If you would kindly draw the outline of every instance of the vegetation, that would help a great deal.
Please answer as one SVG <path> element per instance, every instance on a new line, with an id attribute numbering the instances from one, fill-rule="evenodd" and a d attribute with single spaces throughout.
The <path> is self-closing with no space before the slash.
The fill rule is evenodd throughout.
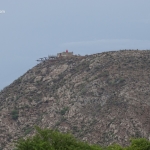
<path id="1" fill-rule="evenodd" d="M 20 139 L 16 144 L 16 146 L 15 150 L 99 150 L 100 148 L 101 147 L 91 145 L 87 145 L 89 144 L 76 140 L 71 134 L 63 134 L 57 131 L 50 130 L 46 129 L 43 130 L 38 127 L 36 127 L 37 134 L 31 138 L 24 139 Z"/>
<path id="2" fill-rule="evenodd" d="M 68 110 L 69 108 L 68 107 L 64 107 L 60 112 L 61 115 L 65 115 L 65 114 Z"/>
<path id="3" fill-rule="evenodd" d="M 107 147 L 103 147 L 96 145 L 90 145 L 84 142 L 80 141 L 76 139 L 70 134 L 66 133 L 64 134 L 57 131 L 46 129 L 40 129 L 39 127 L 35 127 L 37 132 L 34 137 L 29 137 L 26 139 L 21 139 L 17 141 L 15 147 L 16 145 L 15 150 L 150 150 L 150 141 L 147 140 L 142 138 L 138 139 L 132 139 L 131 142 L 130 146 L 126 147 L 123 147 L 117 144 L 114 144 Z"/>
<path id="4" fill-rule="evenodd" d="M 17 120 L 19 115 L 19 111 L 16 109 L 14 109 L 11 113 L 12 118 L 13 120 Z"/>

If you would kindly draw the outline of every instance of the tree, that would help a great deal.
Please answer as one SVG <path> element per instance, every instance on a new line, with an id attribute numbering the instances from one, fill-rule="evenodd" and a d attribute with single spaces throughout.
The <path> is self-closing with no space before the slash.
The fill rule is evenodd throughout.
<path id="1" fill-rule="evenodd" d="M 55 130 L 43 129 L 43 130 L 38 127 L 35 127 L 37 132 L 35 136 L 27 138 L 28 139 L 20 139 L 20 140 L 16 142 L 16 146 L 15 150 L 102 150 L 99 146 L 91 145 L 88 144 L 84 142 L 82 142 L 74 138 L 71 134 L 67 133 L 66 134 L 60 133 L 61 132 Z"/>
<path id="2" fill-rule="evenodd" d="M 15 146 L 15 150 L 150 150 L 150 141 L 149 141 L 146 139 L 141 138 L 137 139 L 133 139 L 131 140 L 131 144 L 127 147 L 123 147 L 117 144 L 115 144 L 105 147 L 101 147 L 97 145 L 90 145 L 84 142 L 78 140 L 68 133 L 60 133 L 59 131 L 47 129 L 42 129 L 38 127 L 35 127 L 36 131 L 36 133 L 33 137 L 29 137 L 25 139 L 21 139 L 16 142 Z"/>
<path id="3" fill-rule="evenodd" d="M 131 145 L 126 149 L 129 150 L 150 150 L 150 141 L 146 140 L 148 139 L 141 138 L 137 138 L 139 139 L 131 139 Z"/>

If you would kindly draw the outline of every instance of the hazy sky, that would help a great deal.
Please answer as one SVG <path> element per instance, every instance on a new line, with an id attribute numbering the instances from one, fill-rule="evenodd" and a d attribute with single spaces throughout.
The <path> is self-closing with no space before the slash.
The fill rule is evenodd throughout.
<path id="1" fill-rule="evenodd" d="M 0 66 L 1 70 L 0 75 L 0 89 L 2 89 L 37 64 L 36 59 L 67 50 L 72 51 L 76 54 L 80 54 L 82 55 L 122 49 L 150 49 L 150 0 L 78 0 L 28 0 L 24 1 L 18 0 L 0 0 Z"/>

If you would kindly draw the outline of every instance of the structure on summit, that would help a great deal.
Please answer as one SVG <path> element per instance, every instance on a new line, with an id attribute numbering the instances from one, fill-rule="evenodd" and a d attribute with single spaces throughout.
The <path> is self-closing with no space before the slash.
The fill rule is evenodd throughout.
<path id="1" fill-rule="evenodd" d="M 73 56 L 73 52 L 68 52 L 68 50 L 65 51 L 67 52 L 57 53 L 57 57 L 64 57 Z"/>
<path id="2" fill-rule="evenodd" d="M 49 55 L 48 57 L 39 58 L 39 59 L 35 61 L 42 62 L 43 62 L 47 60 L 56 60 L 58 58 L 62 57 L 66 57 L 77 56 L 72 54 L 74 53 L 72 52 L 68 52 L 68 50 L 64 51 L 66 52 L 57 53 L 57 56 L 53 55 Z"/>

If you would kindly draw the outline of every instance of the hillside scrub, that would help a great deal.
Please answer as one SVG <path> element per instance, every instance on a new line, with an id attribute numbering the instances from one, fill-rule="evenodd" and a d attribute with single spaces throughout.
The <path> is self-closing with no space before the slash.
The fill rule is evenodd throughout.
<path id="1" fill-rule="evenodd" d="M 147 140 L 142 138 L 138 139 L 132 139 L 131 142 L 130 146 L 126 147 L 123 147 L 117 144 L 114 144 L 107 147 L 103 147 L 96 145 L 91 145 L 87 143 L 80 141 L 74 138 L 71 134 L 67 133 L 60 133 L 59 131 L 47 129 L 42 129 L 38 127 L 35 127 L 37 132 L 34 137 L 29 137 L 26 139 L 21 139 L 16 142 L 16 148 L 13 150 L 150 150 L 150 141 Z"/>

